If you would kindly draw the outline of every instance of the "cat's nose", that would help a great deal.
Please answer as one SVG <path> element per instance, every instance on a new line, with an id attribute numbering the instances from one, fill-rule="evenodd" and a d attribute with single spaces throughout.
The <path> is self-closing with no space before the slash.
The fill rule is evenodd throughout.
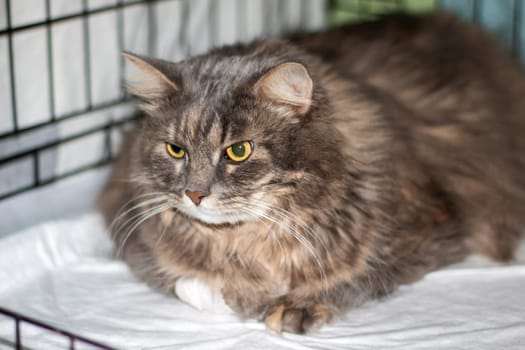
<path id="1" fill-rule="evenodd" d="M 194 191 L 186 190 L 185 193 L 192 201 L 197 207 L 201 202 L 202 199 L 208 195 L 207 193 L 204 193 L 200 191 Z"/>

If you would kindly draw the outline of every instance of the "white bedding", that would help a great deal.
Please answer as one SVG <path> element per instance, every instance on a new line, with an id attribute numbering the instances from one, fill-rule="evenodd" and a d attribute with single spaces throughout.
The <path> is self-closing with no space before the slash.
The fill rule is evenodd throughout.
<path id="1" fill-rule="evenodd" d="M 315 333 L 304 336 L 289 334 L 278 335 L 266 330 L 262 324 L 255 321 L 241 321 L 225 307 L 211 307 L 207 298 L 192 301 L 212 310 L 198 310 L 177 299 L 156 294 L 134 278 L 125 264 L 111 257 L 111 244 L 104 231 L 101 219 L 97 214 L 89 214 L 76 219 L 42 224 L 0 240 L 0 305 L 120 349 L 404 349 L 525 349 L 525 244 L 521 245 L 518 262 L 507 265 L 499 265 L 478 257 L 472 257 L 465 262 L 430 274 L 416 284 L 404 286 L 387 299 L 368 303 Z M 37 349 L 67 348 L 64 341 L 32 327 L 22 326 L 23 345 Z M 0 316 L 0 349 L 6 349 L 5 340 L 13 340 L 13 321 Z M 181 296 L 194 297 L 199 294 L 178 289 Z"/>

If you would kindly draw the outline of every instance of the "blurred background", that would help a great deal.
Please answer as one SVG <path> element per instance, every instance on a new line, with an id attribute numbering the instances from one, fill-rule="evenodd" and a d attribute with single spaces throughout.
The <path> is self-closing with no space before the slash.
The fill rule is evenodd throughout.
<path id="1" fill-rule="evenodd" d="M 133 114 L 133 105 L 121 89 L 127 67 L 119 52 L 126 51 L 177 61 L 189 56 L 205 52 L 212 47 L 301 30 L 311 31 L 352 22 L 371 19 L 381 14 L 397 11 L 421 13 L 440 8 L 454 11 L 465 20 L 478 23 L 494 33 L 520 59 L 525 59 L 525 4 L 520 0 L 262 0 L 0 0 L 0 237 L 40 221 L 77 215 L 90 209 L 108 174 L 110 162 L 118 147 L 120 130 Z"/>

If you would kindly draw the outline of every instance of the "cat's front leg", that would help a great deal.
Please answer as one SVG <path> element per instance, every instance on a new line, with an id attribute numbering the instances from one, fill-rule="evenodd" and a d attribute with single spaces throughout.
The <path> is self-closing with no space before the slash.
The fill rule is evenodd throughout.
<path id="1" fill-rule="evenodd" d="M 267 296 L 270 294 L 267 290 L 255 290 L 249 285 L 245 285 L 245 288 L 238 288 L 238 286 L 234 287 L 230 284 L 223 287 L 221 291 L 222 296 L 226 304 L 236 313 L 243 318 L 260 318 L 264 313 L 272 299 Z"/>
<path id="2" fill-rule="evenodd" d="M 242 317 L 254 318 L 261 318 L 266 324 L 268 328 L 276 332 L 306 333 L 319 328 L 331 320 L 337 312 L 337 307 L 323 300 L 315 298 L 301 298 L 290 294 L 275 298 L 269 297 L 269 291 L 245 292 L 250 289 L 244 289 L 244 293 L 228 288 L 223 288 L 222 293 L 224 299 L 229 306 Z"/>
<path id="3" fill-rule="evenodd" d="M 278 333 L 283 332 L 297 333 L 302 334 L 318 329 L 331 320 L 337 314 L 337 309 L 332 305 L 321 302 L 312 301 L 308 302 L 295 303 L 283 298 L 274 305 L 268 308 L 264 318 L 267 327 Z"/>
<path id="4" fill-rule="evenodd" d="M 265 309 L 263 320 L 269 328 L 277 332 L 289 332 L 302 334 L 317 330 L 329 322 L 335 317 L 348 310 L 359 305 L 375 296 L 369 289 L 355 286 L 360 285 L 359 279 L 351 282 L 347 281 L 341 281 L 331 286 L 331 288 L 312 288 L 311 284 L 305 285 L 292 290 L 287 294 L 273 300 Z"/>

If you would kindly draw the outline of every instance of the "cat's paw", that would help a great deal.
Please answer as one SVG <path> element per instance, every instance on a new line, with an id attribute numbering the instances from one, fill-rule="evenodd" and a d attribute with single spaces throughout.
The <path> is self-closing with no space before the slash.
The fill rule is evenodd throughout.
<path id="1" fill-rule="evenodd" d="M 329 307 L 321 304 L 313 304 L 309 306 L 302 307 L 288 306 L 285 304 L 278 304 L 271 307 L 266 312 L 264 320 L 268 328 L 269 328 L 278 333 L 285 332 L 303 334 L 318 329 L 326 323 L 333 317 L 333 313 Z"/>

